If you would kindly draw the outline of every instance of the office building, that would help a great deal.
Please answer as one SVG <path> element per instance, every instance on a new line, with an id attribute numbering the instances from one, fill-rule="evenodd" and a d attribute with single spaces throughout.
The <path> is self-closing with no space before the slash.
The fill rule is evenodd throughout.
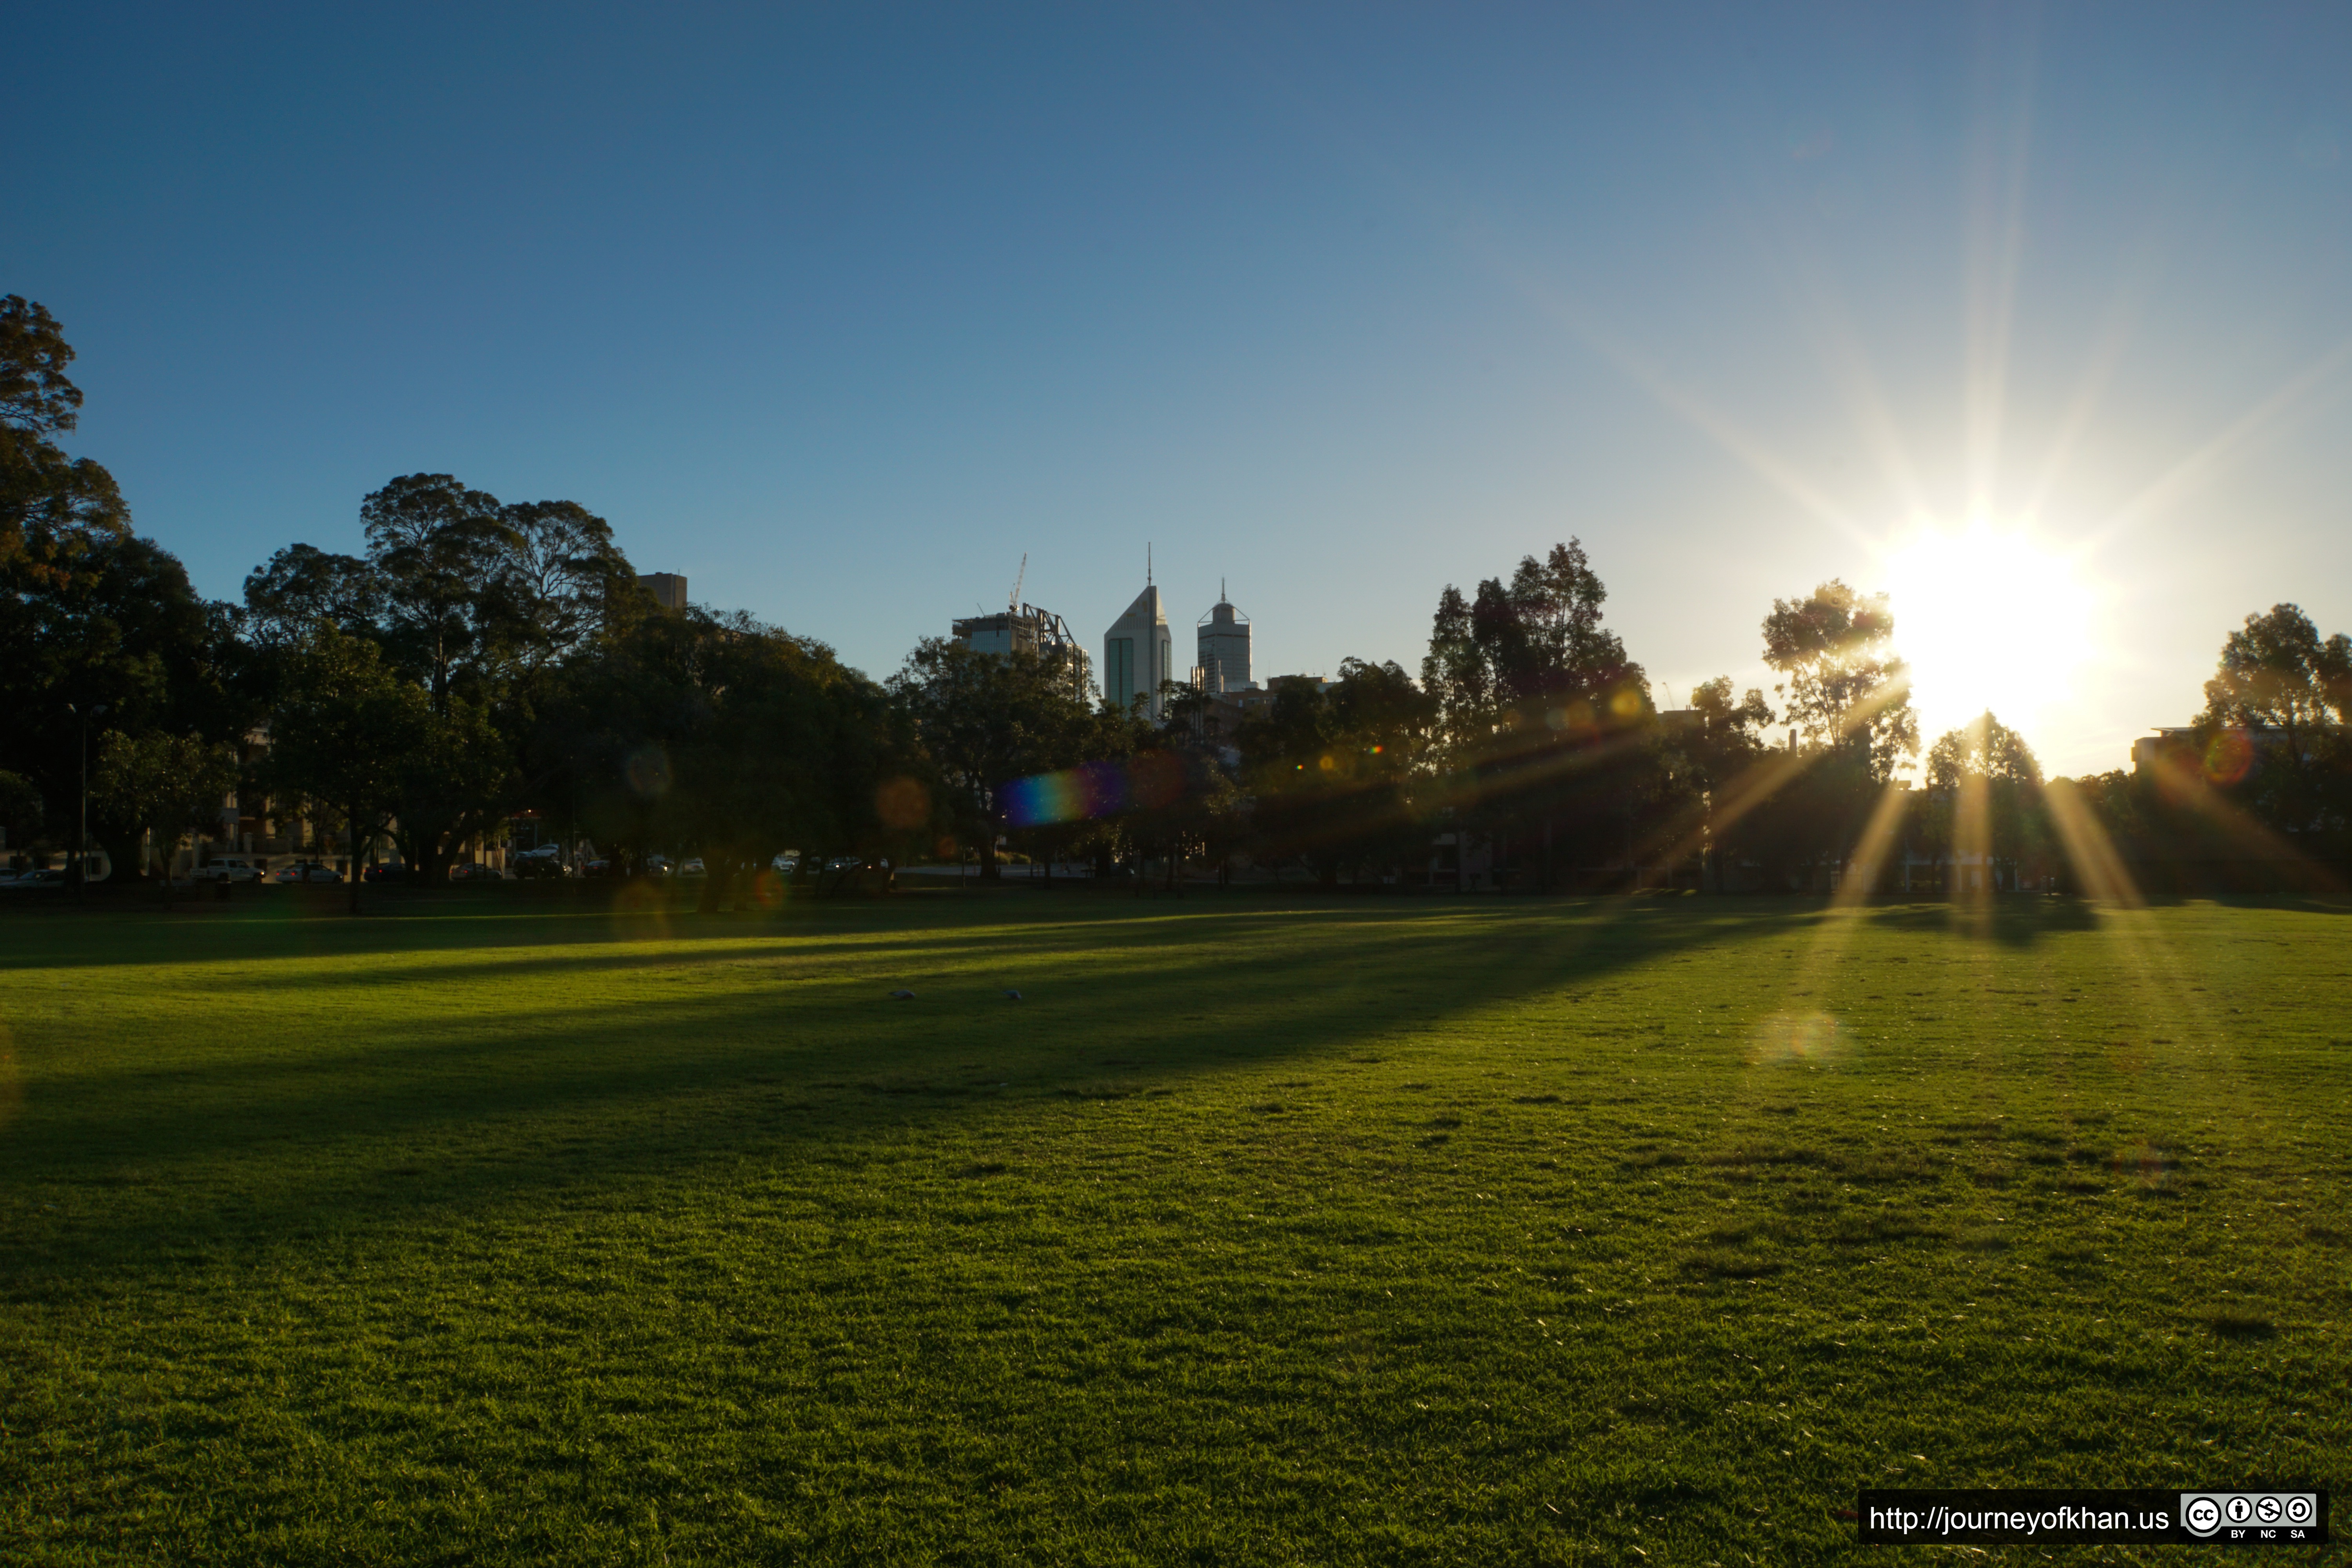
<path id="1" fill-rule="evenodd" d="M 1162 716 L 1161 681 L 1176 679 L 1171 635 L 1157 586 L 1149 584 L 1106 634 L 1100 676 L 1103 697 L 1123 710 L 1141 698 L 1146 714 L 1155 721 Z"/>
<path id="2" fill-rule="evenodd" d="M 1220 601 L 1196 624 L 1198 685 L 1202 690 L 1212 693 L 1239 692 L 1252 686 L 1252 642 L 1250 619 L 1228 601 L 1222 582 Z"/>

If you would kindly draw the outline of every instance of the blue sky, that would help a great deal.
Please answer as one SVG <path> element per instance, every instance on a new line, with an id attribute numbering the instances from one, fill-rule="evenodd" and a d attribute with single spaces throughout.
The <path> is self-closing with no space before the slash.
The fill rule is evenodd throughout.
<path id="1" fill-rule="evenodd" d="M 507 499 L 574 498 L 609 518 L 640 569 L 686 572 L 696 598 L 822 637 L 877 677 L 954 616 L 1001 604 L 1026 552 L 1025 597 L 1064 613 L 1092 643 L 1140 587 L 1147 541 L 1181 631 L 1225 580 L 1257 625 L 1260 671 L 1333 670 L 1346 655 L 1418 664 L 1436 595 L 1577 533 L 1612 590 L 1612 623 L 1671 697 L 1717 672 L 1763 684 L 1757 626 L 1770 602 L 1832 575 L 1879 587 L 1920 521 L 2024 530 L 2063 573 L 1988 593 L 1984 656 L 2015 668 L 2053 619 L 2094 632 L 2023 725 L 2053 771 L 2123 766 L 2131 734 L 2190 717 L 2221 637 L 2249 611 L 2296 599 L 2330 632 L 2352 618 L 2352 13 L 2335 7 L 1275 7 L 412 8 L 394 13 L 54 6 L 13 20 L 0 289 L 43 300 L 68 324 L 89 406 L 73 445 L 115 470 L 138 521 L 217 595 L 286 542 L 357 549 L 359 498 L 397 473 L 447 470 Z M 1978 659 L 1948 635 L 1930 658 L 1957 702 Z"/>

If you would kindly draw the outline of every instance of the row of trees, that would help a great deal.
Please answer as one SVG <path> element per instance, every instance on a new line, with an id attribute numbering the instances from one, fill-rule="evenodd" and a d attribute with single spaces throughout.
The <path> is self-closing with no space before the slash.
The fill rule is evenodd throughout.
<path id="1" fill-rule="evenodd" d="M 86 756 L 95 752 L 93 827 L 118 864 L 216 825 L 229 790 L 351 847 L 387 841 L 423 877 L 528 812 L 629 862 L 658 850 L 703 858 L 709 902 L 730 902 L 777 848 L 908 858 L 973 850 L 992 877 L 1000 842 L 1035 857 L 1179 864 L 1188 857 L 1299 866 L 1321 879 L 1406 878 L 1475 843 L 1508 880 L 1551 888 L 1663 866 L 1716 887 L 1811 885 L 1872 848 L 1988 856 L 2029 877 L 2055 867 L 2050 792 L 2024 743 L 1990 717 L 1928 747 L 1920 791 L 1891 787 L 1921 750 L 1887 603 L 1835 581 L 1772 605 L 1760 628 L 1773 697 L 1717 678 L 1662 714 L 1644 672 L 1604 623 L 1605 586 L 1577 540 L 1438 602 L 1421 670 L 1348 658 L 1335 681 L 1287 679 L 1248 708 L 1171 686 L 1160 721 L 1080 698 L 1037 659 L 927 640 L 883 683 L 844 666 L 828 647 L 741 616 L 656 608 L 602 519 L 570 500 L 508 503 L 445 474 L 400 477 L 362 500 L 362 554 L 291 544 L 253 572 L 237 604 L 203 601 L 172 556 L 136 534 L 110 476 L 56 445 L 80 406 L 61 329 L 37 304 L 0 300 L 0 694 L 7 711 L 0 807 L 11 845 L 69 839 Z M 2284 605 L 2231 635 L 2203 713 L 2151 770 L 2068 783 L 2066 800 L 2133 854 L 2191 836 L 2340 858 L 2352 810 L 2347 644 Z"/>

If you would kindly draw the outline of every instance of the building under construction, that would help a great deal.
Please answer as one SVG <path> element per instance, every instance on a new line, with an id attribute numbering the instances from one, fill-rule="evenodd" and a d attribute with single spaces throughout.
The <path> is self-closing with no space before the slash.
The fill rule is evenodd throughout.
<path id="1" fill-rule="evenodd" d="M 1004 612 L 953 620 L 951 633 L 956 641 L 978 652 L 1009 654 L 1017 650 L 1033 655 L 1060 673 L 1071 695 L 1083 701 L 1090 701 L 1091 668 L 1088 657 L 1061 616 L 1036 606 L 1016 602 Z"/>

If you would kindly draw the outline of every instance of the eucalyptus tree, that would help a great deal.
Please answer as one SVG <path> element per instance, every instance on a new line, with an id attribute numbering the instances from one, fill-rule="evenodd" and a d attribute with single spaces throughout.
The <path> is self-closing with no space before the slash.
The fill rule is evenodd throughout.
<path id="1" fill-rule="evenodd" d="M 350 909 L 359 912 L 362 854 L 367 844 L 388 831 L 396 817 L 405 829 L 410 804 L 436 749 L 447 744 L 435 731 L 444 721 L 434 712 L 423 687 L 386 666 L 376 644 L 321 620 L 297 649 L 270 718 L 271 744 L 264 770 L 273 791 L 286 798 L 308 798 L 332 812 L 344 826 L 351 853 Z M 430 867 L 413 854 L 406 858 L 411 867 Z"/>
<path id="2" fill-rule="evenodd" d="M 2047 853 L 2049 836 L 2042 796 L 2043 780 L 2039 763 L 2024 740 L 1989 711 L 1942 736 L 1930 747 L 1924 764 L 1927 837 L 1938 865 L 1971 853 L 1984 858 L 1989 872 L 1996 863 L 2006 863 L 2021 874 L 2024 864 Z"/>
<path id="3" fill-rule="evenodd" d="M 67 456 L 55 438 L 76 428 L 84 396 L 67 373 L 75 356 L 59 323 L 43 306 L 12 295 L 0 299 L 0 763 L 28 782 L 58 816 L 79 790 L 85 749 L 80 716 L 105 709 L 104 729 L 92 731 L 88 742 L 103 748 L 121 736 L 237 732 L 247 717 L 235 691 L 237 655 L 227 613 L 195 594 L 179 560 L 131 530 L 130 513 L 111 476 L 98 462 Z M 95 824 L 120 861 L 133 862 L 137 847 L 120 837 L 140 826 L 102 808 Z"/>
<path id="4" fill-rule="evenodd" d="M 2205 684 L 2206 706 L 2199 722 L 2209 731 L 2242 730 L 2249 767 L 2239 792 L 2268 825 L 2289 834 L 2340 838 L 2352 825 L 2352 640 L 2341 632 L 2323 638 L 2310 618 L 2294 604 L 2280 604 L 2266 613 L 2247 616 L 2242 627 L 2227 635 L 2215 676 Z"/>
<path id="5" fill-rule="evenodd" d="M 361 510 L 370 564 L 383 581 L 387 648 L 425 686 L 436 713 L 447 711 L 457 674 L 481 654 L 499 605 L 491 593 L 518 542 L 512 524 L 496 497 L 467 487 L 447 474 L 416 474 L 397 478 L 362 500 Z"/>
<path id="6" fill-rule="evenodd" d="M 70 458 L 51 437 L 76 428 L 84 396 L 66 373 L 76 356 L 58 322 L 44 306 L 13 294 L 0 298 L 0 571 L 11 586 L 71 569 L 71 562 L 56 556 L 60 544 L 83 537 L 128 535 L 131 517 L 114 479 L 105 468 L 88 458 Z"/>
<path id="7" fill-rule="evenodd" d="M 1374 664 L 1349 657 L 1333 683 L 1305 677 L 1276 679 L 1267 700 L 1244 718 L 1236 739 L 1254 856 L 1265 863 L 1300 859 L 1327 885 L 1337 882 L 1342 868 L 1391 872 L 1426 858 L 1429 831 L 1419 793 L 1426 783 L 1437 731 L 1439 700 L 1394 663 Z"/>
<path id="8" fill-rule="evenodd" d="M 268 562 L 249 573 L 243 584 L 246 633 L 252 641 L 265 649 L 299 648 L 322 621 L 350 636 L 380 637 L 387 597 L 387 582 L 375 564 L 357 557 L 325 551 L 299 542 L 275 552 Z"/>
<path id="9" fill-rule="evenodd" d="M 978 651 L 949 639 L 927 638 L 919 644 L 889 683 L 889 691 L 911 721 L 914 734 L 937 768 L 948 816 L 963 841 L 978 845 L 982 879 L 999 877 L 995 841 L 1008 827 L 1007 786 L 1023 778 L 1056 772 L 1093 759 L 1085 754 L 1097 730 L 1095 713 L 1069 689 L 1066 673 L 1022 649 L 1002 654 Z"/>
<path id="10" fill-rule="evenodd" d="M 1792 862 L 1810 868 L 1842 862 L 1852 852 L 1880 794 L 1893 785 L 1897 770 L 1918 751 L 1917 721 L 1910 703 L 1908 668 L 1893 649 L 1895 620 L 1885 594 L 1865 595 L 1833 578 L 1801 599 L 1777 599 L 1762 624 L 1764 662 L 1784 679 L 1774 689 L 1785 704 L 1781 717 L 1791 727 L 1799 768 L 1785 774 L 1772 798 L 1759 805 L 1748 830 L 1758 853 L 1776 877 Z"/>
<path id="11" fill-rule="evenodd" d="M 740 889 L 780 848 L 797 847 L 809 860 L 852 849 L 904 858 L 908 847 L 931 839 L 933 785 L 906 716 L 895 710 L 883 688 L 841 663 L 830 647 L 739 614 L 720 616 L 693 606 L 682 613 L 646 616 L 565 665 L 551 685 L 541 720 L 548 766 L 536 798 L 584 826 L 617 863 L 640 864 L 656 851 L 700 857 L 706 865 L 703 900 L 711 908 L 740 900 Z"/>
<path id="12" fill-rule="evenodd" d="M 502 527 L 492 571 L 483 585 L 485 626 L 493 653 L 524 671 L 537 672 L 589 650 L 600 637 L 631 623 L 649 604 L 605 520 L 571 500 L 506 504 L 498 512 Z"/>
<path id="13" fill-rule="evenodd" d="M 1717 892 L 1727 889 L 1728 864 L 1749 847 L 1756 825 L 1748 813 L 1753 795 L 1764 786 L 1770 752 L 1762 731 L 1776 717 L 1759 689 L 1737 695 L 1730 677 L 1723 675 L 1692 688 L 1688 711 L 1655 731 L 1662 837 L 1676 852 L 1699 854 L 1703 878 L 1710 873 Z"/>
<path id="14" fill-rule="evenodd" d="M 1443 768 L 1456 825 L 1497 835 L 1504 856 L 1538 854 L 1547 880 L 1558 849 L 1589 861 L 1632 856 L 1634 826 L 1651 788 L 1652 760 L 1642 740 L 1656 721 L 1646 675 L 1602 621 L 1607 592 L 1579 540 L 1571 538 L 1539 558 L 1524 556 L 1509 579 L 1486 578 L 1467 600 L 1450 584 L 1441 595 L 1421 684 L 1435 701 Z"/>
<path id="15" fill-rule="evenodd" d="M 1834 578 L 1801 599 L 1775 601 L 1763 624 L 1765 662 L 1785 678 L 1775 691 L 1786 698 L 1786 719 L 1807 746 L 1850 752 L 1869 783 L 1885 784 L 1918 748 L 1917 717 L 1910 706 L 1908 668 L 1892 650 L 1895 620 L 1885 595 L 1863 595 Z"/>

